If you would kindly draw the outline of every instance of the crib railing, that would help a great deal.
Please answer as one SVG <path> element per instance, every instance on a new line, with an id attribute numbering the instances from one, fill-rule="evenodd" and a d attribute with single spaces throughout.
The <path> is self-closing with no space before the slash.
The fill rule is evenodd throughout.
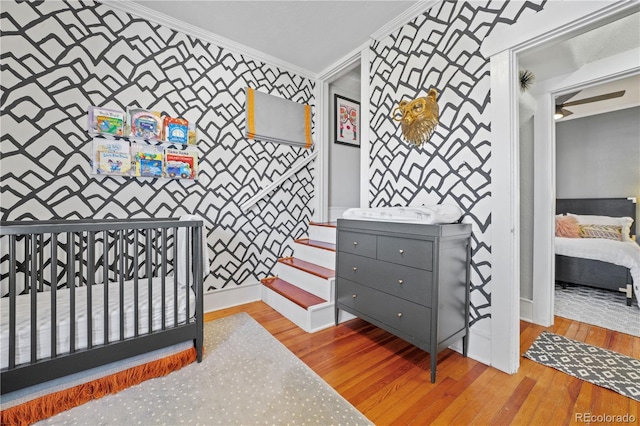
<path id="1" fill-rule="evenodd" d="M 2 299 L 2 344 L 9 350 L 2 352 L 2 394 L 6 392 L 5 371 L 14 370 L 26 365 L 44 364 L 36 373 L 59 377 L 78 368 L 62 361 L 70 355 L 137 339 L 141 340 L 134 352 L 142 353 L 151 349 L 139 338 L 168 331 L 165 342 L 151 344 L 159 348 L 179 339 L 179 327 L 194 326 L 199 361 L 201 357 L 203 320 L 202 316 L 203 284 L 202 221 L 180 221 L 176 219 L 128 219 L 124 220 L 91 220 L 2 222 L 0 228 L 0 288 Z M 24 308 L 26 302 L 29 307 L 29 337 L 20 337 L 18 320 L 20 305 Z M 21 341 L 29 340 L 28 361 L 19 355 Z M 96 362 L 90 360 L 97 355 L 75 357 L 89 368 Z M 86 323 L 79 327 L 75 317 L 78 311 L 86 317 Z M 41 337 L 43 321 L 50 324 L 48 338 Z M 60 334 L 64 334 L 69 346 L 61 347 Z M 61 306 L 70 313 L 70 320 L 65 321 Z M 118 356 L 108 355 L 101 360 L 117 360 Z M 124 300 L 133 293 L 133 302 Z M 119 319 L 114 321 L 114 307 Z M 60 361 L 45 368 L 51 361 Z M 45 371 L 58 370 L 52 375 Z"/>

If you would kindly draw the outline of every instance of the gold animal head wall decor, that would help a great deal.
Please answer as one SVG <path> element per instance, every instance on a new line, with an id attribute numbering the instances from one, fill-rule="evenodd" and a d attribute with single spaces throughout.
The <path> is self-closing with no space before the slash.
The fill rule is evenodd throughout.
<path id="1" fill-rule="evenodd" d="M 408 142 L 414 143 L 418 148 L 430 138 L 439 122 L 439 108 L 436 99 L 438 94 L 435 88 L 431 88 L 426 97 L 421 97 L 409 102 L 404 100 L 400 102 L 393 112 L 393 119 L 400 122 L 404 139 Z"/>

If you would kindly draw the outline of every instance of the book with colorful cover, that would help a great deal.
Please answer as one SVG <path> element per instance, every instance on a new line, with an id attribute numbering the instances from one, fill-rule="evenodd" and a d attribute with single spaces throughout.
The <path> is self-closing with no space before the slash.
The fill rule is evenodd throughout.
<path id="1" fill-rule="evenodd" d="M 88 112 L 88 132 L 96 134 L 106 134 L 119 136 L 123 136 L 124 132 L 125 116 L 125 112 L 120 110 L 90 106 Z"/>
<path id="2" fill-rule="evenodd" d="M 163 127 L 163 123 L 160 112 L 153 111 L 137 108 L 127 107 L 127 119 L 126 132 L 129 137 L 142 138 L 152 140 L 162 140 Z"/>
<path id="3" fill-rule="evenodd" d="M 165 150 L 164 177 L 190 179 L 194 180 L 197 179 L 198 170 L 199 166 L 198 161 L 198 153 L 197 149 L 189 148 L 183 150 L 167 148 Z"/>
<path id="4" fill-rule="evenodd" d="M 163 169 L 164 151 L 162 147 L 159 146 L 132 142 L 131 147 L 131 156 L 133 164 L 133 175 L 139 177 L 153 177 L 155 178 L 163 176 Z"/>
<path id="5" fill-rule="evenodd" d="M 93 158 L 92 171 L 94 174 L 117 175 L 129 175 L 131 171 L 131 157 L 129 149 L 129 143 L 125 141 L 117 141 L 105 139 L 99 139 L 97 138 L 93 140 Z"/>

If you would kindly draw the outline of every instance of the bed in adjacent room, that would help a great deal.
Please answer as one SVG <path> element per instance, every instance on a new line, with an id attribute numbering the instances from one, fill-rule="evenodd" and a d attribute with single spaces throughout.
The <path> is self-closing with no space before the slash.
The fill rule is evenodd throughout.
<path id="1" fill-rule="evenodd" d="M 598 198 L 594 199 L 556 199 L 556 234 L 555 243 L 556 265 L 556 282 L 576 284 L 625 293 L 628 305 L 632 304 L 633 296 L 640 294 L 640 247 L 635 240 L 636 203 L 634 198 Z"/>

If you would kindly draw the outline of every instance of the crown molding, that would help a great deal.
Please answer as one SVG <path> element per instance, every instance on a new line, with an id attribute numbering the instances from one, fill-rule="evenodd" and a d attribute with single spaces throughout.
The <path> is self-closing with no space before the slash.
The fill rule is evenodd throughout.
<path id="1" fill-rule="evenodd" d="M 123 11 L 130 14 L 167 27 L 179 32 L 210 42 L 215 45 L 246 57 L 272 65 L 284 71 L 288 71 L 292 73 L 316 81 L 317 75 L 310 71 L 262 52 L 190 24 L 176 19 L 129 0 L 104 0 L 100 3 L 115 10 Z"/>
<path id="2" fill-rule="evenodd" d="M 330 81 L 336 79 L 342 72 L 351 68 L 355 63 L 360 62 L 361 53 L 364 49 L 368 48 L 370 44 L 370 40 L 367 41 L 347 54 L 337 61 L 332 64 L 324 70 L 317 74 L 317 79 L 320 81 Z"/>
<path id="3" fill-rule="evenodd" d="M 396 30 L 409 22 L 413 21 L 417 17 L 421 15 L 433 7 L 444 1 L 442 0 L 419 0 L 412 6 L 383 26 L 370 36 L 371 38 L 378 41 L 389 35 Z"/>

